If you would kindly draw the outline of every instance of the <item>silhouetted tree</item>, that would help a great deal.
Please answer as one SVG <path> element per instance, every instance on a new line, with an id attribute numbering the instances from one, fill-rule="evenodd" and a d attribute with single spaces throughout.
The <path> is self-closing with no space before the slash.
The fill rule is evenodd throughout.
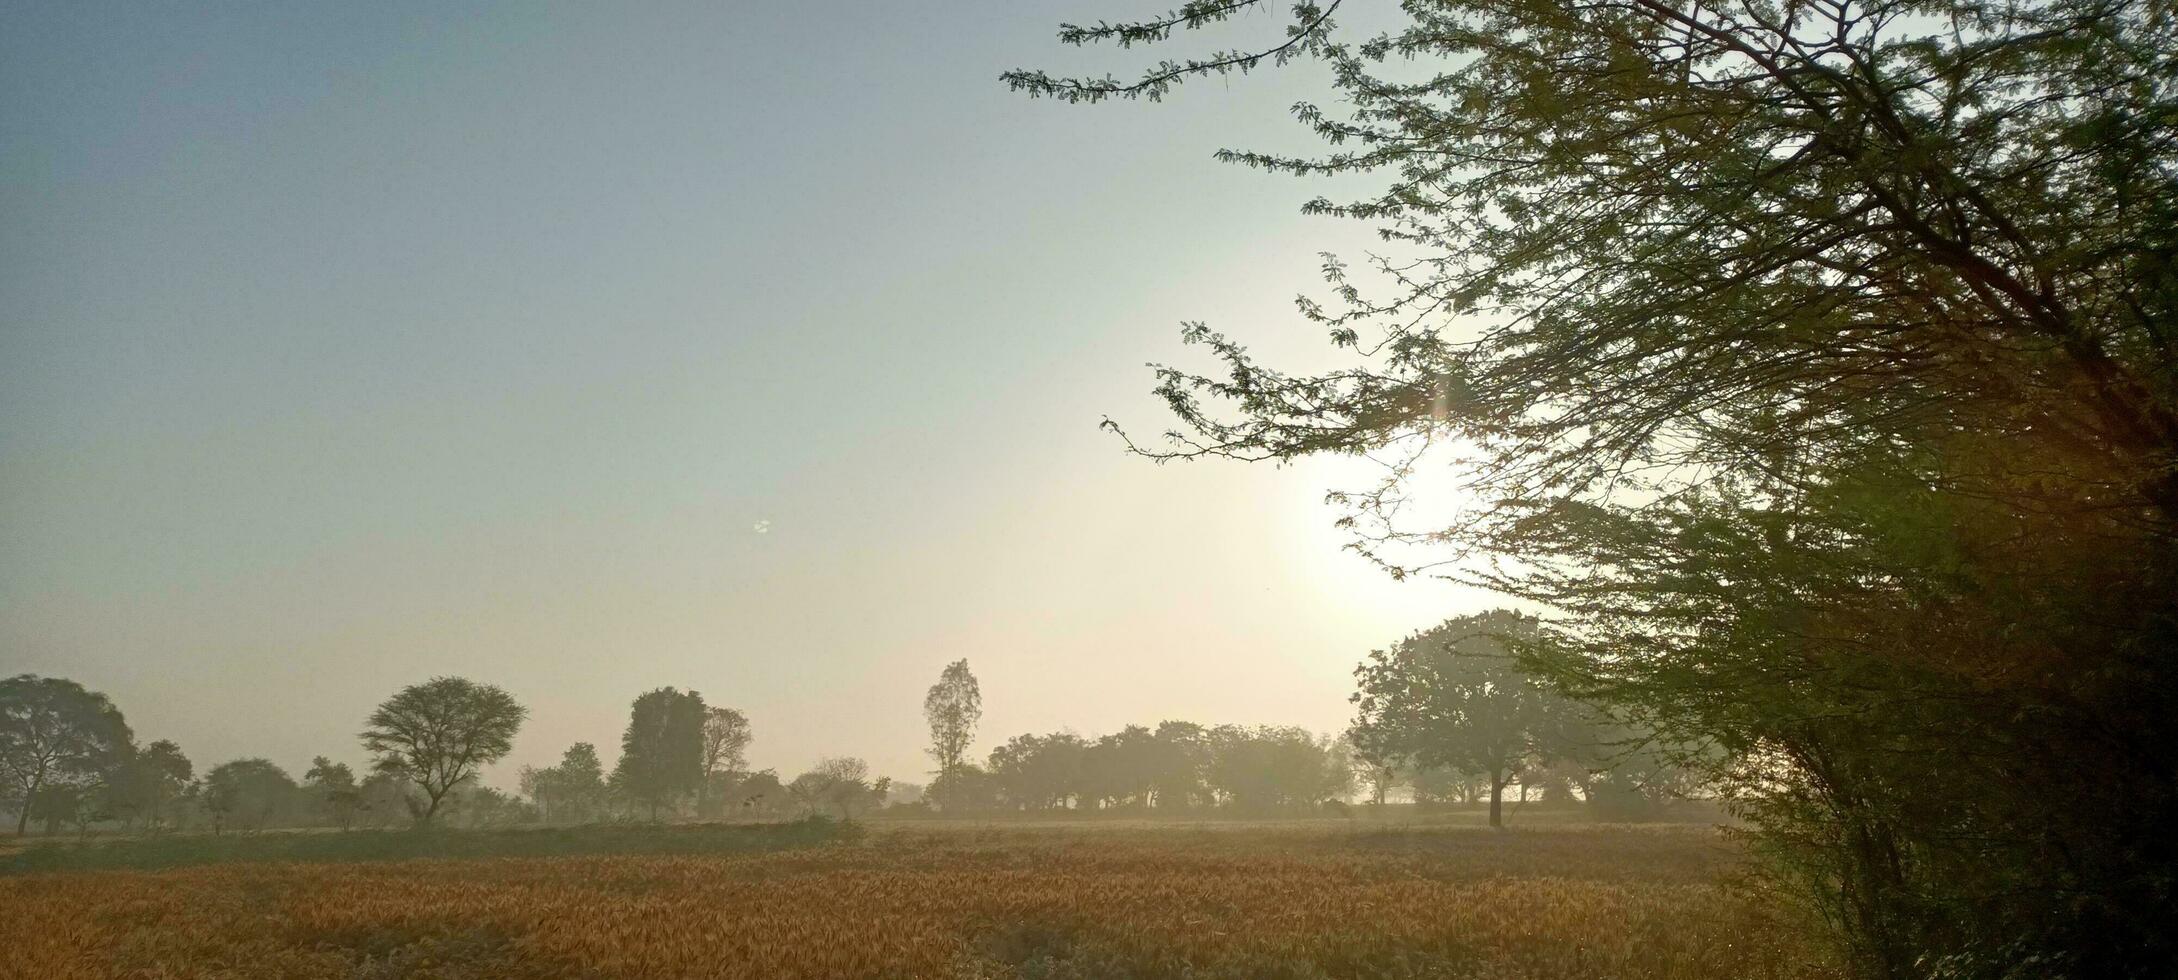
<path id="1" fill-rule="evenodd" d="M 418 824 L 428 824 L 453 786 L 511 751 L 512 740 L 527 712 L 503 689 L 453 677 L 440 677 L 402 690 L 375 709 L 361 738 L 365 748 L 379 757 L 379 765 L 386 771 L 399 773 L 424 793 L 425 801 L 417 815 Z"/>
<path id="2" fill-rule="evenodd" d="M 346 763 L 336 763 L 323 756 L 318 756 L 313 759 L 311 768 L 305 772 L 304 785 L 321 815 L 345 831 L 352 825 L 361 801 L 360 793 L 351 769 Z"/>
<path id="3" fill-rule="evenodd" d="M 549 822 L 582 822 L 596 818 L 608 795 L 602 764 L 592 743 L 576 743 L 565 751 L 559 765 L 544 768 L 524 767 L 520 775 L 522 792 L 536 805 L 542 818 Z"/>
<path id="4" fill-rule="evenodd" d="M 709 788 L 719 776 L 741 772 L 746 766 L 745 751 L 753 738 L 748 721 L 742 713 L 733 709 L 713 706 L 706 709 L 702 727 L 701 778 L 698 791 L 698 813 L 708 815 Z"/>
<path id="5" fill-rule="evenodd" d="M 1005 801 L 1014 808 L 1035 809 L 1064 808 L 1080 793 L 1082 756 L 1088 746 L 1079 736 L 1071 733 L 1055 733 L 1047 736 L 1027 734 L 1016 736 L 992 751 L 989 757 L 989 772 Z"/>
<path id="6" fill-rule="evenodd" d="M 151 828 L 158 829 L 170 815 L 169 808 L 184 792 L 193 778 L 193 765 L 175 743 L 168 740 L 158 740 L 133 753 L 121 778 L 120 794 L 125 801 L 125 807 L 132 816 L 141 816 Z"/>
<path id="7" fill-rule="evenodd" d="M 376 768 L 359 783 L 357 815 L 366 826 L 380 828 L 403 816 L 414 817 L 421 811 L 410 792 L 411 783 L 400 771 Z"/>
<path id="8" fill-rule="evenodd" d="M 1237 809 L 1259 812 L 1310 807 L 1327 799 L 1342 799 L 1352 790 L 1352 769 L 1343 744 L 1332 739 L 1320 738 L 1303 729 L 1277 726 L 1250 727 L 1222 725 L 1208 733 L 1211 754 L 1205 777 L 1211 788 Z"/>
<path id="9" fill-rule="evenodd" d="M 624 734 L 622 754 L 611 776 L 611 787 L 630 801 L 648 808 L 651 819 L 658 820 L 662 810 L 699 790 L 704 781 L 704 752 L 707 709 L 700 694 L 667 687 L 644 693 L 633 702 L 629 724 Z"/>
<path id="10" fill-rule="evenodd" d="M 822 759 L 812 770 L 796 777 L 785 789 L 812 814 L 834 809 L 843 820 L 882 805 L 889 787 L 889 779 L 880 778 L 873 784 L 868 779 L 868 766 L 863 760 L 849 757 Z"/>
<path id="11" fill-rule="evenodd" d="M 133 737 L 121 713 L 104 695 L 93 692 L 70 680 L 23 674 L 0 681 L 0 793 L 6 794 L 0 800 L 18 813 L 17 835 L 24 834 L 40 794 L 54 787 L 71 787 L 80 794 L 125 759 L 133 745 Z"/>
<path id="12" fill-rule="evenodd" d="M 1119 807 L 1148 807 L 1154 792 L 1155 778 L 1162 747 L 1150 730 L 1138 725 L 1128 725 L 1119 732 L 1099 737 L 1082 752 L 1081 767 L 1083 795 L 1102 806 Z"/>
<path id="13" fill-rule="evenodd" d="M 964 658 L 947 666 L 942 672 L 939 681 L 929 689 L 924 704 L 924 712 L 930 728 L 932 747 L 929 751 L 938 764 L 937 774 L 941 776 L 962 764 L 981 716 L 980 687 Z"/>
<path id="14" fill-rule="evenodd" d="M 993 776 L 982 768 L 971 763 L 962 762 L 949 771 L 941 774 L 932 781 L 923 797 L 941 812 L 959 814 L 984 812 L 996 808 L 1001 800 L 999 786 Z"/>
<path id="15" fill-rule="evenodd" d="M 283 822 L 290 814 L 300 788 L 282 768 L 262 758 L 244 758 L 224 763 L 210 770 L 205 776 L 204 805 L 214 820 L 215 832 L 232 825 L 254 830 Z"/>
<path id="16" fill-rule="evenodd" d="M 1352 698 L 1360 712 L 1350 732 L 1365 758 L 1380 764 L 1410 760 L 1420 767 L 1445 767 L 1488 775 L 1490 827 L 1502 826 L 1503 789 L 1544 758 L 1563 702 L 1537 683 L 1518 663 L 1508 642 L 1534 642 L 1543 638 L 1538 620 L 1512 612 L 1495 611 L 1456 619 L 1406 639 L 1389 651 L 1373 651 L 1356 672 L 1360 688 Z"/>
<path id="17" fill-rule="evenodd" d="M 748 816 L 763 817 L 783 815 L 792 811 L 795 800 L 771 769 L 745 774 L 733 780 L 720 795 L 726 808 Z"/>
<path id="18" fill-rule="evenodd" d="M 1166 719 L 1154 729 L 1155 753 L 1148 763 L 1150 770 L 1148 775 L 1158 809 L 1183 809 L 1196 804 L 1211 802 L 1211 794 L 1204 780 L 1210 750 L 1206 730 L 1200 724 Z"/>

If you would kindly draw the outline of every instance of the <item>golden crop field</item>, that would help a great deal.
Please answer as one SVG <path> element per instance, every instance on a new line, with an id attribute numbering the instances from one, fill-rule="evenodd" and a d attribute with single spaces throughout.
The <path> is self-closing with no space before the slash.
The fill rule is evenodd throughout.
<path id="1" fill-rule="evenodd" d="M 244 863 L 155 871 L 42 873 L 0 877 L 0 970 L 13 977 L 282 978 L 294 977 L 1235 978 L 1812 978 L 1833 976 L 1801 927 L 1728 885 L 1736 854 L 1711 831 L 1686 827 L 1391 831 L 1256 827 L 1233 829 L 956 827 L 878 830 L 858 840 L 793 851 L 715 856 L 501 858 L 334 864 Z"/>

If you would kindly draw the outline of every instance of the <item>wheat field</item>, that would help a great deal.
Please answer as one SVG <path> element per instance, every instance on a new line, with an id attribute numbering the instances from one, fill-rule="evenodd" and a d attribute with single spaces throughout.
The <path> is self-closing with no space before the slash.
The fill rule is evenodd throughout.
<path id="1" fill-rule="evenodd" d="M 733 855 L 500 858 L 353 863 L 240 863 L 165 870 L 40 873 L 0 877 L 0 970 L 10 977 L 281 978 L 690 978 L 1110 978 L 1815 978 L 1835 975 L 1802 925 L 1732 885 L 1736 853 L 1712 831 L 1693 828 L 1566 827 L 1524 831 L 950 826 L 884 829 L 811 849 Z"/>

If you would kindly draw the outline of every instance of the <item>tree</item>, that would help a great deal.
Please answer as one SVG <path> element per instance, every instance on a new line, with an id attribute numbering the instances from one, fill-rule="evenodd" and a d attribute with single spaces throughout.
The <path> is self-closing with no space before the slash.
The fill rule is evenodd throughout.
<path id="1" fill-rule="evenodd" d="M 936 777 L 929 786 L 923 797 L 941 812 L 952 814 L 978 813 L 997 808 L 1000 798 L 999 786 L 993 777 L 981 767 L 972 763 L 962 762 L 951 770 Z"/>
<path id="2" fill-rule="evenodd" d="M 2175 168 L 2178 162 L 2168 11 L 2159 4 L 2076 0 L 1767 6 L 1423 0 L 1385 35 L 1352 39 L 1331 22 L 1332 5 L 1296 4 L 1287 38 L 1275 47 L 1163 62 L 1133 81 L 1009 72 L 1015 88 L 1070 101 L 1161 97 L 1185 79 L 1311 57 L 1329 64 L 1340 105 L 1300 104 L 1296 114 L 1335 148 L 1318 158 L 1232 152 L 1225 159 L 1300 174 L 1381 175 L 1380 192 L 1307 209 L 1376 222 L 1389 244 L 1365 273 L 1328 259 L 1331 301 L 1301 305 L 1352 358 L 1322 375 L 1279 374 L 1199 323 L 1185 333 L 1222 362 L 1216 371 L 1161 370 L 1158 389 L 1181 423 L 1165 454 L 1287 460 L 1318 452 L 1386 454 L 1392 479 L 1345 495 L 1361 545 L 1399 575 L 1433 570 L 1559 609 L 1569 641 L 1533 665 L 1572 691 L 1611 702 L 1675 738 L 1722 749 L 1714 773 L 1762 829 L 1778 867 L 1827 913 L 1870 974 L 1998 975 L 2025 961 L 2049 977 L 2178 973 L 2178 938 L 2153 914 L 2178 887 L 2165 827 L 2178 823 L 2178 777 L 2162 753 L 2107 748 L 2170 745 L 2178 727 L 2178 370 Z M 1168 19 L 1063 29 L 1066 43 L 1159 43 L 1267 4 L 1188 3 Z M 1431 453 L 1460 460 L 1466 513 L 1422 527 L 1399 515 Z"/>
<path id="3" fill-rule="evenodd" d="M 282 822 L 288 815 L 300 789 L 283 769 L 263 758 L 245 758 L 224 763 L 212 769 L 205 777 L 204 804 L 213 817 L 216 833 L 231 824 L 254 830 Z"/>
<path id="4" fill-rule="evenodd" d="M 496 788 L 483 785 L 473 776 L 458 784 L 449 795 L 451 801 L 448 809 L 453 812 L 464 826 L 472 828 L 488 828 L 512 826 L 535 821 L 539 816 L 537 809 L 519 799 Z"/>
<path id="5" fill-rule="evenodd" d="M 698 812 L 706 815 L 709 788 L 717 776 L 742 772 L 746 765 L 745 751 L 752 739 L 749 723 L 741 712 L 726 707 L 711 707 L 706 710 L 703 721 L 701 761 L 702 777 L 698 787 Z"/>
<path id="6" fill-rule="evenodd" d="M 122 715 L 103 694 L 92 692 L 70 680 L 23 674 L 0 681 L 0 793 L 18 815 L 16 834 L 24 834 L 40 793 L 55 787 L 86 788 L 112 769 L 133 748 L 133 737 Z"/>
<path id="7" fill-rule="evenodd" d="M 1082 757 L 1088 746 L 1080 736 L 1064 732 L 1043 736 L 1026 734 L 1015 737 L 990 752 L 988 770 L 1001 795 L 1010 806 L 1019 809 L 1065 808 L 1080 794 Z"/>
<path id="8" fill-rule="evenodd" d="M 1210 791 L 1203 780 L 1208 758 L 1207 732 L 1200 724 L 1167 719 L 1159 724 L 1153 733 L 1157 752 L 1149 762 L 1149 779 L 1157 809 L 1183 809 L 1200 802 L 1210 802 Z"/>
<path id="9" fill-rule="evenodd" d="M 930 753 L 938 764 L 937 775 L 942 776 L 961 765 L 981 717 L 980 687 L 964 658 L 950 664 L 942 672 L 939 681 L 929 689 L 924 705 L 924 712 L 930 728 L 932 743 Z"/>
<path id="10" fill-rule="evenodd" d="M 1312 807 L 1327 799 L 1342 799 L 1352 788 L 1351 763 L 1341 742 L 1317 737 L 1303 728 L 1271 726 L 1252 727 L 1227 725 L 1209 731 L 1210 761 L 1205 773 L 1209 786 L 1233 809 L 1259 813 Z"/>
<path id="11" fill-rule="evenodd" d="M 157 740 L 134 753 L 122 778 L 126 809 L 133 815 L 141 815 L 149 827 L 157 830 L 168 817 L 171 804 L 181 796 L 194 777 L 193 765 L 175 743 L 168 740 Z"/>
<path id="12" fill-rule="evenodd" d="M 409 793 L 410 783 L 400 771 L 376 767 L 358 786 L 357 815 L 367 827 L 381 828 L 404 815 L 414 818 L 421 810 Z"/>
<path id="13" fill-rule="evenodd" d="M 576 743 L 563 753 L 562 761 L 558 765 L 541 769 L 525 766 L 520 773 L 521 792 L 530 797 L 545 822 L 582 822 L 594 819 L 607 797 L 603 768 L 593 745 L 589 743 Z"/>
<path id="14" fill-rule="evenodd" d="M 583 742 L 570 745 L 557 768 L 560 805 L 568 809 L 578 820 L 593 819 L 604 805 L 608 794 L 604 769 L 592 743 Z"/>
<path id="15" fill-rule="evenodd" d="M 854 815 L 883 804 L 891 780 L 881 778 L 874 783 L 868 782 L 868 765 L 861 759 L 844 757 L 823 759 L 810 771 L 796 777 L 785 789 L 812 815 L 826 809 L 836 809 L 841 820 L 852 819 Z"/>
<path id="16" fill-rule="evenodd" d="M 305 772 L 304 785 L 322 815 L 344 830 L 351 828 L 361 801 L 361 797 L 351 769 L 346 763 L 334 763 L 323 755 L 313 758 L 312 767 Z"/>
<path id="17" fill-rule="evenodd" d="M 439 677 L 401 690 L 378 707 L 369 718 L 369 726 L 360 736 L 365 748 L 378 756 L 382 770 L 399 774 L 425 793 L 425 802 L 417 816 L 418 825 L 428 825 L 453 786 L 511 751 L 513 739 L 527 711 L 502 689 L 454 677 Z"/>
<path id="18" fill-rule="evenodd" d="M 1375 650 L 1356 671 L 1359 690 L 1351 697 L 1359 712 L 1350 734 L 1365 758 L 1379 765 L 1407 762 L 1426 768 L 1446 768 L 1487 776 L 1490 827 L 1501 827 L 1503 793 L 1508 784 L 1545 759 L 1561 704 L 1517 664 L 1510 642 L 1538 642 L 1542 637 L 1537 619 L 1501 610 L 1456 619 L 1408 638 L 1390 650 Z"/>
<path id="19" fill-rule="evenodd" d="M 630 722 L 624 734 L 622 754 L 612 774 L 611 787 L 635 803 L 648 807 L 652 821 L 659 819 L 661 811 L 700 789 L 704 782 L 704 753 L 707 709 L 700 694 L 666 687 L 641 694 L 631 705 Z"/>
<path id="20" fill-rule="evenodd" d="M 777 816 L 791 811 L 794 797 L 780 781 L 774 771 L 768 769 L 749 773 L 734 780 L 720 796 L 725 806 L 752 816 Z"/>
<path id="21" fill-rule="evenodd" d="M 1084 750 L 1081 762 L 1082 787 L 1085 795 L 1103 806 L 1149 806 L 1154 792 L 1155 779 L 1162 748 L 1150 730 L 1138 725 L 1128 725 L 1118 733 L 1102 736 Z"/>

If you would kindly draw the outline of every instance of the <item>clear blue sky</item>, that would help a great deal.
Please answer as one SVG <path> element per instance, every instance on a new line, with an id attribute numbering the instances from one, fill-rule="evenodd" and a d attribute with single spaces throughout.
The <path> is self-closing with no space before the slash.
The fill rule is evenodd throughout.
<path id="1" fill-rule="evenodd" d="M 1069 727 L 1087 733 L 1163 718 L 1343 726 L 1350 667 L 1366 650 L 1487 600 L 1432 584 L 1393 585 L 1342 552 L 1321 490 L 1361 478 L 1366 464 L 1151 466 L 1095 429 L 1106 413 L 1151 432 L 1166 425 L 1143 362 L 1184 358 L 1176 324 L 1198 318 L 1303 364 L 1322 355 L 1321 333 L 1290 312 L 1327 248 L 1364 248 L 1367 230 L 1296 214 L 1312 187 L 1212 162 L 1219 146 L 1306 148 L 1285 107 L 1321 87 L 1316 69 L 1192 86 L 1165 104 L 1072 109 L 1008 94 L 995 76 L 1015 65 L 1113 67 L 1052 42 L 1056 23 L 1152 11 L 1069 3 L 248 4 L 6 3 L 0 28 L 0 668 L 69 676 L 114 696 L 142 738 L 175 738 L 202 766 L 249 754 L 299 768 L 314 753 L 362 761 L 353 736 L 371 705 L 403 684 L 446 672 L 501 684 L 532 707 L 532 719 L 494 783 L 583 739 L 614 755 L 628 700 L 650 686 L 693 687 L 752 716 L 755 764 L 793 773 L 823 754 L 859 754 L 884 773 L 919 780 L 922 693 L 946 661 L 966 656 L 982 680 L 987 712 L 977 754 L 1013 733 Z"/>

